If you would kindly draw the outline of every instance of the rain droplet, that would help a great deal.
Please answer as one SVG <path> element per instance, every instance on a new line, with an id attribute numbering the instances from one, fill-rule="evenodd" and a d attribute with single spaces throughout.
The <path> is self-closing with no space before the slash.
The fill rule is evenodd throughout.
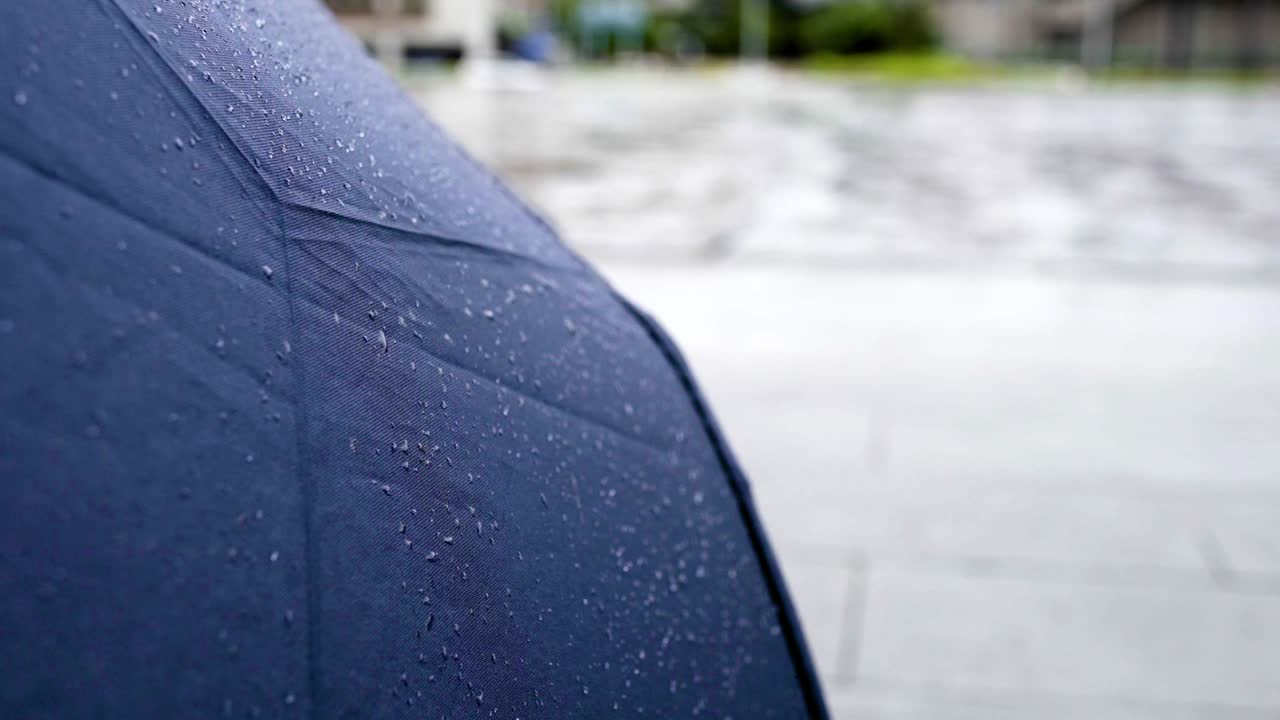
<path id="1" fill-rule="evenodd" d="M 29 98 L 25 91 L 19 90 L 13 96 L 14 103 L 20 106 L 25 106 L 28 102 Z"/>
<path id="2" fill-rule="evenodd" d="M 271 279 L 273 275 L 274 271 L 269 265 L 262 265 L 261 269 L 264 275 L 267 279 Z"/>

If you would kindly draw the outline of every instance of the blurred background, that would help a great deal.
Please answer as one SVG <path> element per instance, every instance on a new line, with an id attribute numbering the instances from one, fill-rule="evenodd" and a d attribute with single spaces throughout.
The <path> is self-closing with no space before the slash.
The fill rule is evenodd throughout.
<path id="1" fill-rule="evenodd" d="M 622 291 L 657 315 L 682 345 L 747 471 L 800 611 L 833 712 L 841 718 L 1280 718 L 1280 83 L 1280 0 L 330 0 L 333 10 L 444 127 L 517 189 Z"/>

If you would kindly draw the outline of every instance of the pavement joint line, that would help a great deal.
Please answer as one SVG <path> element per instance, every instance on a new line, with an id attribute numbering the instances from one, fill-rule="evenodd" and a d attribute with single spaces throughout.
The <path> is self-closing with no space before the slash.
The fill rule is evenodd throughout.
<path id="1" fill-rule="evenodd" d="M 964 257 L 929 258 L 808 252 L 783 253 L 754 250 L 708 257 L 692 247 L 658 256 L 648 251 L 620 249 L 610 244 L 577 237 L 574 248 L 603 265 L 624 263 L 641 267 L 674 267 L 707 270 L 736 268 L 855 274 L 890 273 L 915 274 L 1025 274 L 1066 282 L 1130 285 L 1135 284 L 1168 287 L 1230 287 L 1275 288 L 1280 285 L 1280 269 L 1273 265 L 1256 267 L 1168 262 L 1151 266 L 1142 266 L 1116 261 L 1094 262 L 1076 258 L 1006 258 L 981 264 Z"/>
<path id="2" fill-rule="evenodd" d="M 1218 537 L 1211 530 L 1205 530 L 1196 536 L 1196 546 L 1202 557 L 1207 571 L 1217 585 L 1223 589 L 1229 589 L 1235 586 L 1237 574 L 1233 569 Z"/>
<path id="3" fill-rule="evenodd" d="M 1280 597 L 1280 573 L 1234 572 L 1225 585 L 1204 568 L 1180 568 L 1133 565 L 1123 565 L 1084 567 L 1024 558 L 935 554 L 909 554 L 881 553 L 837 548 L 787 545 L 782 548 L 783 567 L 810 567 L 842 570 L 852 563 L 871 561 L 860 559 L 873 557 L 881 570 L 970 578 L 1003 579 L 1036 584 L 1081 585 L 1119 588 L 1160 589 L 1240 595 Z M 794 560 L 804 556 L 803 562 Z"/>
<path id="4" fill-rule="evenodd" d="M 1132 475 L 1116 474 L 1085 482 L 1067 479 L 1046 484 L 1028 485 L 1025 480 L 1009 477 L 975 480 L 923 473 L 914 473 L 927 479 L 923 481 L 912 480 L 900 470 L 883 476 L 861 476 L 865 478 L 873 477 L 875 481 L 830 486 L 844 491 L 851 500 L 861 497 L 909 497 L 923 493 L 937 492 L 939 483 L 946 482 L 948 491 L 955 492 L 960 490 L 994 492 L 1018 496 L 1033 496 L 1045 499 L 1065 497 L 1139 501 L 1172 505 L 1185 504 L 1244 505 L 1260 503 L 1280 503 L 1280 491 L 1274 487 L 1261 485 L 1214 489 L 1209 492 L 1188 487 L 1164 487 L 1158 490 L 1153 488 L 1160 483 L 1153 478 L 1144 480 Z M 1201 482 L 1212 484 L 1211 480 L 1206 479 Z"/>
<path id="5" fill-rule="evenodd" d="M 835 676 L 837 684 L 844 686 L 856 684 L 861 661 L 863 640 L 865 633 L 867 604 L 870 587 L 870 561 L 866 558 L 854 558 L 846 566 L 847 575 L 845 601 L 842 610 L 835 662 Z"/>
<path id="6" fill-rule="evenodd" d="M 1155 698 L 1113 693 L 1096 693 L 1019 688 L 967 688 L 945 687 L 928 683 L 903 683 L 876 677 L 863 677 L 857 689 L 869 695 L 899 698 L 935 703 L 957 703 L 990 706 L 1026 705 L 1044 709 L 1050 707 L 1112 708 L 1121 707 L 1137 710 L 1189 710 L 1208 713 L 1220 713 L 1225 712 L 1255 714 L 1272 719 L 1280 712 L 1280 705 L 1263 705 Z"/>
<path id="7" fill-rule="evenodd" d="M 1086 478 L 1040 474 L 1042 481 L 1032 484 L 1012 474 L 969 471 L 961 473 L 920 471 L 900 468 L 883 474 L 873 474 L 862 471 L 855 480 L 827 483 L 817 489 L 832 494 L 837 499 L 882 498 L 886 499 L 919 497 L 920 493 L 936 493 L 942 490 L 952 493 L 982 491 L 1016 497 L 1033 497 L 1039 499 L 1071 498 L 1128 501 L 1142 501 L 1164 506 L 1211 504 L 1215 506 L 1247 506 L 1259 503 L 1280 503 L 1280 488 L 1268 481 L 1223 488 L 1216 484 L 1216 478 L 1204 477 L 1194 482 L 1184 479 L 1172 483 L 1160 481 L 1156 476 L 1131 473 L 1102 473 Z M 911 429 L 910 418 L 899 415 L 895 420 L 898 425 Z M 767 494 L 772 483 L 757 480 L 756 484 Z M 721 375 L 733 369 L 723 366 L 715 368 Z M 810 401 L 806 399 L 796 403 L 798 409 Z"/>

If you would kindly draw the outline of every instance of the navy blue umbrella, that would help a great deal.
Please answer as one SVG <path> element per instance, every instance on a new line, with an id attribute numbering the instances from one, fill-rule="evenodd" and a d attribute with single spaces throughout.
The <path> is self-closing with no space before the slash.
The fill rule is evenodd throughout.
<path id="1" fill-rule="evenodd" d="M 0 717 L 13 718 L 375 717 L 380 718 L 824 717 L 823 704 L 802 637 L 740 473 L 677 351 L 652 320 L 622 299 L 500 183 L 444 138 L 315 3 L 305 0 L 45 0 L 3 3 L 0 19 L 0 490 Z"/>

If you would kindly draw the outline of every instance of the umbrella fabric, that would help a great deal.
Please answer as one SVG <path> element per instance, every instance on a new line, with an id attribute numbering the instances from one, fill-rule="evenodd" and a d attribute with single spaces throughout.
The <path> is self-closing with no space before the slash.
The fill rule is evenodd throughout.
<path id="1" fill-rule="evenodd" d="M 45 0 L 3 3 L 0 16 L 0 381 L 0 715 L 11 718 L 308 717 L 536 718 L 821 717 L 825 711 L 793 612 L 752 508 L 748 490 L 678 354 L 652 321 L 624 301 L 501 184 L 447 140 L 313 1 Z"/>

